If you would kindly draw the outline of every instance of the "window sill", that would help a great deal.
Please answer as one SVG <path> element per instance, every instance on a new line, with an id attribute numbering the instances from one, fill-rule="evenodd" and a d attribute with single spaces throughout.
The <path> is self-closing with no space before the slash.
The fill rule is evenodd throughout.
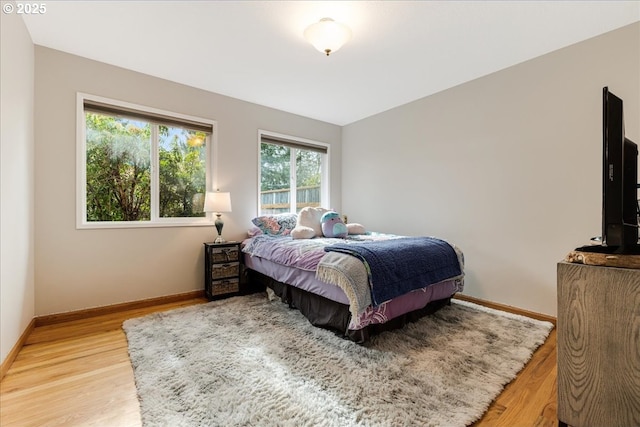
<path id="1" fill-rule="evenodd" d="M 145 228 L 185 227 L 215 227 L 214 221 L 191 222 L 177 221 L 158 221 L 154 222 L 148 221 L 142 222 L 94 222 L 96 223 L 86 222 L 76 224 L 76 229 L 80 230 L 89 229 L 122 229 Z"/>

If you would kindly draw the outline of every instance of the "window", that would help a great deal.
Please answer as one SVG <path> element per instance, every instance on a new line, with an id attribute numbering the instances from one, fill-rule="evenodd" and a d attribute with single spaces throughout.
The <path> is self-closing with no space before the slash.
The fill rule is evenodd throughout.
<path id="1" fill-rule="evenodd" d="M 328 204 L 328 154 L 329 146 L 323 143 L 267 132 L 261 130 L 259 134 L 260 150 L 260 177 L 259 214 L 296 213 L 306 206 L 319 207 Z"/>
<path id="2" fill-rule="evenodd" d="M 78 94 L 78 228 L 212 224 L 203 211 L 204 197 L 207 190 L 207 183 L 212 181 L 212 146 L 215 142 L 215 122 L 176 114 L 92 96 Z"/>

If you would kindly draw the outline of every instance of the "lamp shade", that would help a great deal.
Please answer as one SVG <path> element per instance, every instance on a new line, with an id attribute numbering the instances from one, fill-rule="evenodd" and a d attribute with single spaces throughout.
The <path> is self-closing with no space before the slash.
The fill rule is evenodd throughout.
<path id="1" fill-rule="evenodd" d="M 307 27 L 304 32 L 305 39 L 321 52 L 326 53 L 327 56 L 341 48 L 346 42 L 350 40 L 352 34 L 350 29 L 346 25 L 336 22 L 330 18 L 323 18 L 318 22 Z"/>
<path id="2" fill-rule="evenodd" d="M 229 192 L 207 192 L 205 197 L 204 208 L 203 210 L 206 212 L 215 212 L 219 213 L 232 211 L 231 207 L 230 194 Z"/>

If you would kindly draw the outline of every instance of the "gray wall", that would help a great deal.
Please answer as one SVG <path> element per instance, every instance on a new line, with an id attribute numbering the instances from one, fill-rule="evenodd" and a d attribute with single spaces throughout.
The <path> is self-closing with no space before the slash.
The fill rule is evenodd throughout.
<path id="1" fill-rule="evenodd" d="M 0 233 L 1 237 L 0 260 L 0 360 L 4 362 L 6 357 L 34 316 L 34 138 L 33 134 L 34 96 L 33 82 L 34 70 L 34 47 L 20 15 L 0 13 L 1 30 L 0 83 L 0 187 Z"/>
<path id="2" fill-rule="evenodd" d="M 218 188 L 231 192 L 233 213 L 225 214 L 225 238 L 230 239 L 243 239 L 257 210 L 258 176 L 258 128 L 324 142 L 331 144 L 330 173 L 331 206 L 339 207 L 341 198 L 340 127 L 182 85 L 42 47 L 36 45 L 35 86 L 36 105 L 35 116 L 36 164 L 35 181 L 36 209 L 35 219 L 36 229 L 36 316 L 186 292 L 203 288 L 203 242 L 214 240 L 214 227 L 178 227 L 98 230 L 79 230 L 75 229 L 76 93 L 83 92 L 184 114 L 216 120 L 218 124 Z"/>
<path id="3" fill-rule="evenodd" d="M 627 137 L 640 144 L 640 23 L 631 25 L 343 127 L 342 208 L 352 222 L 361 222 L 371 229 L 410 235 L 426 234 L 442 237 L 458 245 L 464 252 L 466 260 L 466 293 L 476 297 L 552 315 L 556 315 L 556 264 L 571 250 L 588 242 L 590 237 L 601 234 L 601 198 L 602 112 L 601 89 L 606 86 L 624 100 Z"/>

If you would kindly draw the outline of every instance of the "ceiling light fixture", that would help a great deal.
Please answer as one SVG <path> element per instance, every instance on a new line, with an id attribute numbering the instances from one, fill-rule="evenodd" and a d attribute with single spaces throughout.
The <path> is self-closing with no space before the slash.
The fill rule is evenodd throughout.
<path id="1" fill-rule="evenodd" d="M 346 25 L 336 22 L 330 18 L 323 18 L 318 22 L 311 25 L 305 29 L 304 34 L 305 39 L 315 47 L 319 51 L 324 53 L 328 56 L 332 53 L 340 49 L 346 42 L 350 40 L 352 34 L 350 29 Z"/>

